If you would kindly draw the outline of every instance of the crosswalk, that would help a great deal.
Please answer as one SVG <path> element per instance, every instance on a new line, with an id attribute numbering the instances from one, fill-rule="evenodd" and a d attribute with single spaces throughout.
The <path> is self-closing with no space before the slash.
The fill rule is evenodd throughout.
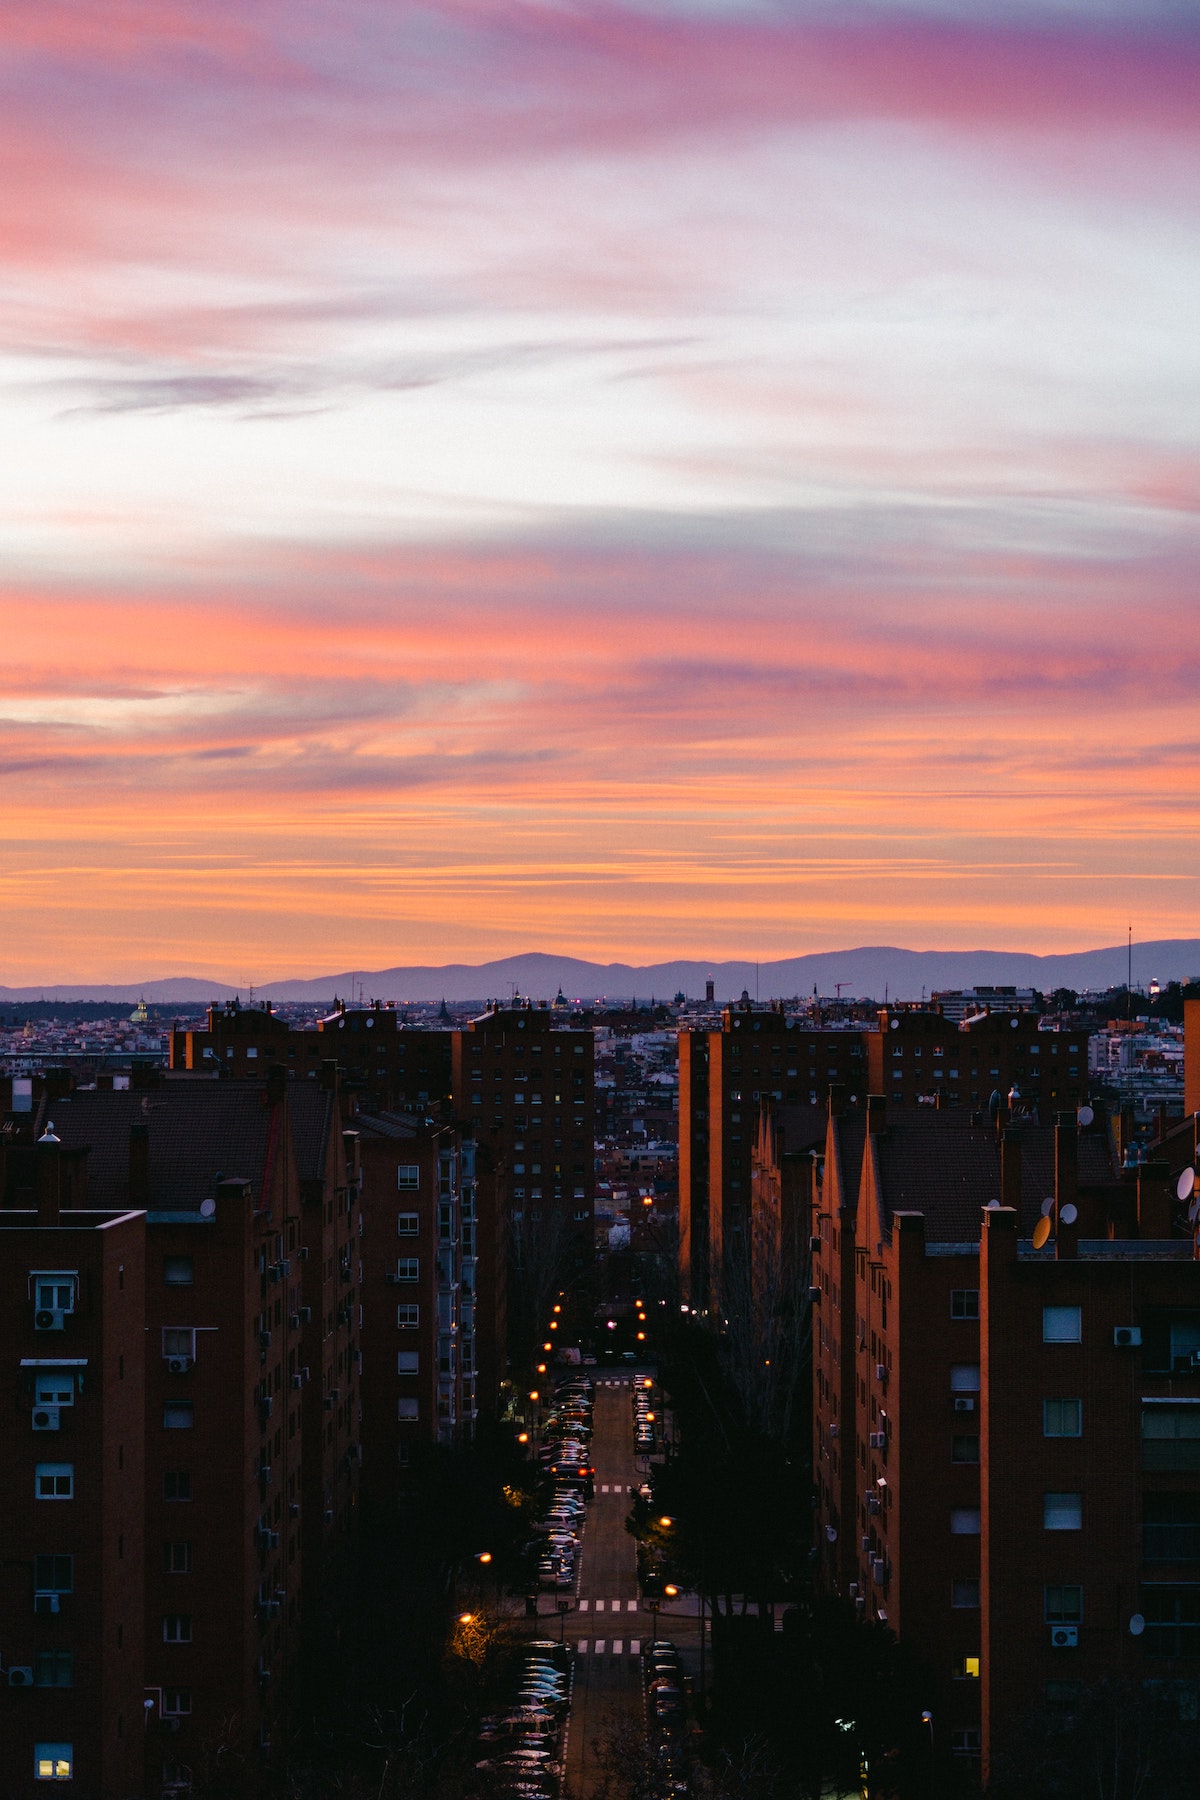
<path id="1" fill-rule="evenodd" d="M 576 1647 L 577 1655 L 583 1657 L 588 1655 L 621 1657 L 626 1654 L 632 1658 L 641 1654 L 641 1639 L 631 1639 L 627 1641 L 620 1638 L 610 1640 L 600 1639 L 593 1640 L 585 1639 L 577 1640 Z"/>
<path id="2" fill-rule="evenodd" d="M 614 1613 L 626 1612 L 635 1613 L 639 1611 L 639 1602 L 635 1599 L 622 1600 L 618 1599 L 612 1600 L 580 1598 L 577 1603 L 577 1611 L 586 1612 L 590 1609 L 597 1613 L 609 1612 Z"/>

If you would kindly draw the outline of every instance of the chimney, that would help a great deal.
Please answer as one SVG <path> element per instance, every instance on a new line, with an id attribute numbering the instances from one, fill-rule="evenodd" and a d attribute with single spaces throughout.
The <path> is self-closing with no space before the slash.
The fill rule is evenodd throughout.
<path id="1" fill-rule="evenodd" d="M 886 1129 L 886 1097 L 880 1093 L 867 1096 L 867 1122 L 868 1132 L 873 1135 L 882 1134 Z"/>
<path id="2" fill-rule="evenodd" d="M 322 1088 L 327 1091 L 337 1093 L 339 1089 L 339 1066 L 336 1059 L 323 1059 L 321 1063 L 319 1081 Z"/>
<path id="3" fill-rule="evenodd" d="M 55 1134 L 52 1122 L 47 1121 L 45 1132 L 35 1145 L 35 1186 L 37 1209 L 37 1222 L 39 1227 L 57 1228 L 61 1223 L 61 1143 Z"/>
<path id="4" fill-rule="evenodd" d="M 1022 1145 L 1020 1135 L 1011 1128 L 1003 1132 L 1000 1148 L 1000 1202 L 1002 1207 L 1011 1209 L 1019 1215 L 1021 1208 L 1022 1182 Z"/>
<path id="5" fill-rule="evenodd" d="M 1066 1111 L 1057 1113 L 1054 1131 L 1054 1185 L 1057 1214 L 1060 1218 L 1063 1205 L 1077 1203 L 1078 1175 L 1078 1128 L 1075 1114 Z"/>
<path id="6" fill-rule="evenodd" d="M 276 1105 L 284 1100 L 288 1077 L 287 1069 L 283 1065 L 271 1064 L 266 1071 L 266 1101 L 268 1105 Z"/>
<path id="7" fill-rule="evenodd" d="M 846 1091 L 844 1084 L 832 1083 L 828 1085 L 827 1096 L 827 1109 L 829 1118 L 841 1116 L 845 1109 Z"/>
<path id="8" fill-rule="evenodd" d="M 149 1133 L 147 1124 L 142 1120 L 131 1125 L 129 1140 L 129 1172 L 128 1185 L 129 1205 L 132 1210 L 147 1210 L 149 1206 Z"/>
<path id="9" fill-rule="evenodd" d="M 1170 1166 L 1166 1161 L 1141 1164 L 1137 1171 L 1137 1234 L 1140 1239 L 1166 1239 L 1171 1237 L 1172 1192 L 1170 1182 Z"/>

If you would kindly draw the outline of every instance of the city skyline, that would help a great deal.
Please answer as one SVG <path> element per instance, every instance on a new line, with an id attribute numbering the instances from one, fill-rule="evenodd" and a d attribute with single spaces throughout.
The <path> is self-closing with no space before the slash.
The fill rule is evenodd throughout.
<path id="1" fill-rule="evenodd" d="M 1174 6 L 740 4 L 323 6 L 132 3 L 112 14 L 18 2 L 7 9 L 0 143 L 14 180 L 3 203 L 10 280 L 0 314 L 5 394 L 0 760 L 6 779 L 0 982 L 126 979 L 136 968 L 308 975 L 326 968 L 489 959 L 537 945 L 596 959 L 795 954 L 858 942 L 1062 952 L 1195 931 L 1196 419 L 1195 24 Z"/>

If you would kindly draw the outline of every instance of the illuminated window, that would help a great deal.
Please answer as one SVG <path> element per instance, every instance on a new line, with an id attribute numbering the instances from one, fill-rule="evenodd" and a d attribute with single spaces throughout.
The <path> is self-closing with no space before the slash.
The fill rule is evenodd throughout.
<path id="1" fill-rule="evenodd" d="M 35 1744 L 34 1777 L 38 1781 L 69 1780 L 73 1778 L 74 1771 L 73 1744 L 64 1742 L 45 1742 Z"/>

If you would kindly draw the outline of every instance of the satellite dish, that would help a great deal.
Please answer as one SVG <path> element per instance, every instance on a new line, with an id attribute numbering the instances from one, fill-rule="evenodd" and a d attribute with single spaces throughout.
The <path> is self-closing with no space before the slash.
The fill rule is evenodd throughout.
<path id="1" fill-rule="evenodd" d="M 838 1534 L 837 1529 L 828 1524 L 825 1528 L 825 1532 L 827 1539 L 831 1544 L 837 1541 Z"/>
<path id="2" fill-rule="evenodd" d="M 1017 1029 L 1019 1025 L 1019 1018 L 1014 1015 L 1010 1020 L 1010 1028 Z"/>
<path id="3" fill-rule="evenodd" d="M 985 1210 L 999 1210 L 1001 1202 L 995 1198 L 986 1203 Z"/>
<path id="4" fill-rule="evenodd" d="M 1032 1235 L 1032 1242 L 1034 1249 L 1039 1250 L 1045 1247 L 1051 1235 L 1051 1224 L 1048 1217 L 1043 1217 L 1037 1222 Z"/>
<path id="5" fill-rule="evenodd" d="M 1068 1226 L 1076 1223 L 1078 1218 L 1078 1208 L 1072 1203 L 1068 1203 L 1062 1207 L 1059 1215 L 1061 1223 Z"/>
<path id="6" fill-rule="evenodd" d="M 1094 1109 L 1089 1105 L 1085 1104 L 1080 1106 L 1077 1112 L 1077 1121 L 1080 1126 L 1086 1128 L 1093 1123 L 1095 1116 Z"/>
<path id="7" fill-rule="evenodd" d="M 1195 1168 L 1189 1167 L 1183 1170 L 1178 1178 L 1176 1190 L 1177 1198 L 1182 1202 L 1189 1201 L 1195 1189 L 1197 1177 Z"/>
<path id="8" fill-rule="evenodd" d="M 1044 1199 L 1041 1204 L 1040 1213 L 1043 1218 L 1047 1218 L 1053 1213 L 1056 1203 L 1054 1197 L 1051 1196 Z"/>
<path id="9" fill-rule="evenodd" d="M 890 1022 L 890 1029 L 895 1030 L 899 1028 L 899 1024 L 900 1022 L 898 1018 L 893 1018 Z"/>
<path id="10" fill-rule="evenodd" d="M 1144 1633 L 1146 1622 L 1144 1617 L 1141 1613 L 1136 1613 L 1130 1617 L 1128 1629 L 1131 1635 L 1138 1637 Z"/>
<path id="11" fill-rule="evenodd" d="M 199 1209 L 200 1215 L 205 1218 L 211 1218 L 215 1216 L 216 1208 L 216 1203 L 213 1198 L 209 1197 L 201 1201 Z"/>

